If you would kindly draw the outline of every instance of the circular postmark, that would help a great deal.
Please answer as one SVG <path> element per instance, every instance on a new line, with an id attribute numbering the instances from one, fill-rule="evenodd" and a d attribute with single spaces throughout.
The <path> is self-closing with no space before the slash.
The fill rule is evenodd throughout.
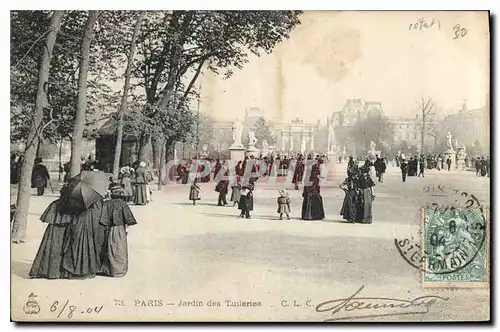
<path id="1" fill-rule="evenodd" d="M 422 211 L 422 226 L 418 234 L 418 241 L 413 237 L 394 239 L 395 246 L 400 255 L 409 265 L 426 273 L 437 274 L 448 274 L 459 271 L 474 263 L 481 262 L 482 257 L 476 258 L 482 255 L 481 249 L 487 237 L 485 216 L 486 211 L 475 195 L 456 189 L 451 190 L 447 187 L 430 185 L 424 187 L 424 192 L 431 197 L 436 197 L 435 202 L 426 203 Z M 447 202 L 443 202 L 439 197 L 445 197 Z M 420 241 L 423 236 L 424 240 Z"/>
<path id="2" fill-rule="evenodd" d="M 483 214 L 480 209 L 451 209 L 445 212 L 424 211 L 424 227 L 423 232 L 422 251 L 426 258 L 423 262 L 426 272 L 434 274 L 447 274 L 456 272 L 465 268 L 481 255 L 481 248 L 483 247 L 486 237 L 486 222 Z M 484 260 L 484 257 L 479 257 L 479 261 Z"/>

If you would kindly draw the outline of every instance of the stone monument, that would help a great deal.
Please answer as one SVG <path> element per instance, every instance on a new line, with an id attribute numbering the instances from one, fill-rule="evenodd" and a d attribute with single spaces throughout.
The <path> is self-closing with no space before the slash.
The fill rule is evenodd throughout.
<path id="1" fill-rule="evenodd" d="M 465 162 L 466 156 L 467 158 L 466 148 L 465 144 L 459 145 L 457 143 L 456 148 L 457 146 L 456 160 L 457 166 L 456 164 L 456 169 L 459 171 L 464 171 L 466 170 L 466 166 Z"/>
<path id="2" fill-rule="evenodd" d="M 238 119 L 233 124 L 232 131 L 233 129 L 233 143 L 229 149 L 230 149 L 230 159 L 235 162 L 242 161 L 244 160 L 245 154 L 245 148 L 242 143 L 243 122 Z"/>
<path id="3" fill-rule="evenodd" d="M 451 161 L 451 165 L 450 169 L 456 169 L 456 152 L 453 148 L 452 141 L 452 137 L 451 132 L 448 132 L 448 133 L 446 137 L 447 138 L 446 145 L 447 149 L 443 154 L 444 158 L 444 162 L 445 168 L 447 168 L 446 163 L 446 162 L 449 157 Z"/>
<path id="4" fill-rule="evenodd" d="M 304 155 L 306 152 L 306 138 L 304 137 L 302 137 L 300 152 Z"/>
<path id="5" fill-rule="evenodd" d="M 260 154 L 260 150 L 255 147 L 255 145 L 258 141 L 259 140 L 255 137 L 255 133 L 253 131 L 249 131 L 248 135 L 249 139 L 249 142 L 246 149 L 246 156 L 254 156 L 254 158 L 258 158 Z"/>
<path id="6" fill-rule="evenodd" d="M 267 156 L 268 155 L 270 151 L 269 150 L 269 145 L 267 141 L 268 140 L 263 140 L 262 143 L 262 151 L 261 151 L 263 156 Z"/>
<path id="7" fill-rule="evenodd" d="M 336 154 L 336 145 L 335 134 L 333 126 L 331 122 L 328 125 L 328 143 L 327 141 L 328 149 L 327 153 L 328 159 L 329 160 L 336 160 L 335 156 Z"/>

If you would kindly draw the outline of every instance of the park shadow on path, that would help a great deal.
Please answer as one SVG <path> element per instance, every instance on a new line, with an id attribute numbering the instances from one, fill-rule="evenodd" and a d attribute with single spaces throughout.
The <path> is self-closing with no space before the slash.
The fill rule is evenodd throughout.
<path id="1" fill-rule="evenodd" d="M 174 202 L 170 203 L 167 203 L 173 205 L 187 206 L 218 206 L 218 204 L 216 203 L 198 202 L 194 205 L 193 204 L 192 202 Z M 229 206 L 228 204 L 227 206 Z"/>
<path id="2" fill-rule="evenodd" d="M 304 220 L 300 218 L 296 217 L 291 217 L 289 221 L 285 218 L 282 220 L 279 219 L 279 216 L 259 215 L 251 215 L 250 221 L 251 219 L 257 220 L 282 221 L 288 221 L 315 223 L 321 222 L 334 223 L 345 223 L 339 219 L 333 219 L 313 220 Z M 214 218 L 235 219 L 243 219 L 247 220 L 249 219 L 239 217 L 239 212 L 235 212 L 235 214 L 210 213 L 201 213 L 208 217 Z"/>

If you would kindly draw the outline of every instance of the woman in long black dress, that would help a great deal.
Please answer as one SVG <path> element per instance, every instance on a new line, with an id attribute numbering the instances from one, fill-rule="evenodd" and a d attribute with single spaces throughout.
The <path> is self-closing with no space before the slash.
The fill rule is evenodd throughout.
<path id="1" fill-rule="evenodd" d="M 102 212 L 102 199 L 96 201 L 87 208 L 78 207 L 70 203 L 68 185 L 61 190 L 61 198 L 51 203 L 40 219 L 48 224 L 45 233 L 29 274 L 33 278 L 40 278 L 57 279 L 61 278 L 76 279 L 94 278 L 101 270 L 101 254 L 105 239 L 104 228 L 100 223 Z"/>
<path id="2" fill-rule="evenodd" d="M 325 215 L 323 205 L 322 198 L 320 194 L 320 185 L 319 185 L 321 169 L 322 159 L 320 158 L 312 167 L 309 179 L 308 185 L 304 186 L 303 195 L 302 213 L 301 218 L 304 220 L 321 220 L 325 218 Z"/>
<path id="3" fill-rule="evenodd" d="M 101 254 L 103 249 L 105 237 L 104 228 L 100 223 L 103 205 L 102 201 L 98 201 L 81 213 L 75 216 L 68 228 L 64 242 L 62 266 L 62 277 L 69 279 L 83 279 L 94 278 L 101 270 Z"/>
<path id="4" fill-rule="evenodd" d="M 353 165 L 348 171 L 348 176 L 345 180 L 339 187 L 345 192 L 345 196 L 342 207 L 340 213 L 344 219 L 351 223 L 362 220 L 362 212 L 360 204 L 361 196 L 359 185 L 359 171 L 357 166 Z"/>
<path id="5" fill-rule="evenodd" d="M 61 279 L 61 267 L 63 256 L 63 246 L 65 235 L 72 218 L 71 216 L 63 211 L 63 202 L 59 199 L 50 204 L 39 219 L 47 225 L 29 274 L 30 278 Z"/>
<path id="6" fill-rule="evenodd" d="M 147 198 L 147 177 L 146 162 L 140 162 L 139 167 L 135 170 L 134 175 L 135 191 L 134 200 L 134 204 L 139 205 L 145 205 L 148 203 Z"/>
<path id="7" fill-rule="evenodd" d="M 104 241 L 100 257 L 101 265 L 99 273 L 111 277 L 124 277 L 128 271 L 128 244 L 127 237 L 128 227 L 137 224 L 136 220 L 133 215 L 127 203 L 118 197 L 112 195 L 110 200 L 103 201 L 103 212 L 99 223 L 104 227 Z"/>
<path id="8" fill-rule="evenodd" d="M 375 197 L 373 192 L 373 188 L 375 185 L 375 183 L 370 175 L 369 165 L 366 165 L 360 168 L 359 181 L 359 186 L 362 192 L 362 207 L 363 205 L 362 219 L 359 223 L 372 224 L 372 203 Z"/>

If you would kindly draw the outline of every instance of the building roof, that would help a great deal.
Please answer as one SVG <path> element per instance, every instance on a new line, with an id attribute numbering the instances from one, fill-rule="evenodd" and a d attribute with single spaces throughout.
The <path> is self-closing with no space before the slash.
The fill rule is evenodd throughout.
<path id="1" fill-rule="evenodd" d="M 100 122 L 103 123 L 97 131 L 98 136 L 114 136 L 116 135 L 118 122 L 116 118 L 116 113 L 113 113 L 108 119 L 104 119 Z M 123 139 L 128 141 L 129 140 L 137 140 L 140 138 L 134 133 L 129 133 L 131 132 L 125 133 L 124 131 L 124 134 Z"/>

